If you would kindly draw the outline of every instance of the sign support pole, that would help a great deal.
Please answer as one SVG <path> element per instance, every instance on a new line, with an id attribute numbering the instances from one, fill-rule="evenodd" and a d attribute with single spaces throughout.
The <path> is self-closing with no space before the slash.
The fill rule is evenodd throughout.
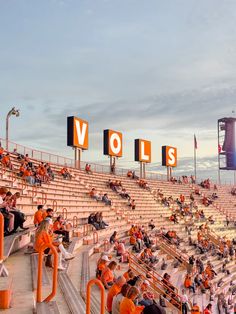
<path id="1" fill-rule="evenodd" d="M 142 162 L 140 160 L 140 179 L 142 179 L 143 175 L 143 174 L 142 171 L 143 173 L 142 169 L 143 171 L 142 166 Z"/>

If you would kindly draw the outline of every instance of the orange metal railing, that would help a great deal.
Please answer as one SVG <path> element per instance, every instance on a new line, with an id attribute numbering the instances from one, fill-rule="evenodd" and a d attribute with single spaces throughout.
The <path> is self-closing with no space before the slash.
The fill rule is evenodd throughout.
<path id="1" fill-rule="evenodd" d="M 99 243 L 98 242 L 99 237 L 98 239 L 98 233 L 99 232 L 95 231 L 93 233 L 93 243 L 95 244 Z"/>
<path id="2" fill-rule="evenodd" d="M 0 261 L 2 261 L 4 256 L 4 218 L 1 212 L 0 215 Z"/>
<path id="3" fill-rule="evenodd" d="M 170 305 L 174 306 L 181 314 L 181 299 L 178 293 L 178 289 L 176 287 L 172 287 L 175 289 L 172 289 L 166 284 L 161 280 L 165 279 L 154 270 L 151 270 L 148 272 L 150 279 L 146 278 L 151 284 L 152 288 L 154 288 L 157 292 L 163 296 L 165 295 L 169 297 L 166 299 Z M 146 270 L 151 268 L 136 256 L 133 254 L 129 254 L 129 266 L 133 271 L 146 276 L 147 272 L 148 271 Z M 168 289 L 169 293 L 166 293 Z"/>
<path id="4" fill-rule="evenodd" d="M 68 215 L 68 213 L 67 208 L 62 208 L 62 213 L 63 219 L 67 219 Z"/>
<path id="5" fill-rule="evenodd" d="M 159 244 L 161 244 L 161 249 L 165 250 L 165 252 L 174 258 L 178 259 L 181 263 L 182 262 L 187 268 L 189 264 L 189 257 L 186 253 L 180 252 L 176 249 L 178 248 L 173 247 L 173 243 L 171 243 L 171 241 L 163 235 L 158 236 L 156 238 L 156 245 Z"/>
<path id="6" fill-rule="evenodd" d="M 23 177 L 22 180 L 20 182 L 20 187 L 23 191 L 27 188 L 27 184 L 25 179 Z"/>
<path id="7" fill-rule="evenodd" d="M 104 250 L 105 252 L 109 250 L 109 242 L 106 238 L 104 241 Z"/>
<path id="8" fill-rule="evenodd" d="M 99 288 L 101 292 L 101 301 L 100 310 L 100 314 L 105 314 L 105 289 L 101 281 L 97 279 L 93 279 L 89 281 L 87 285 L 86 302 L 86 314 L 91 314 L 91 309 L 90 305 L 91 301 L 91 289 L 93 285 L 97 285 Z"/>
<path id="9" fill-rule="evenodd" d="M 72 222 L 73 228 L 77 228 L 78 226 L 78 216 L 73 216 Z"/>
<path id="10" fill-rule="evenodd" d="M 0 170 L 0 174 L 1 178 L 2 178 L 4 174 L 5 174 L 7 169 L 5 165 L 1 164 Z"/>
<path id="11" fill-rule="evenodd" d="M 55 211 L 53 212 L 57 212 L 58 207 L 57 202 L 57 200 L 53 200 L 52 207 L 52 209 Z"/>
<path id="12" fill-rule="evenodd" d="M 58 263 L 58 254 L 55 246 L 52 245 L 54 244 L 44 244 L 40 247 L 39 251 L 38 262 L 38 273 L 37 290 L 37 294 L 36 298 L 37 302 L 42 302 L 42 266 L 44 253 L 45 249 L 50 248 L 51 251 L 54 256 L 53 278 L 52 285 L 52 290 L 50 294 L 43 300 L 43 302 L 47 302 L 51 301 L 54 296 L 56 295 L 57 289 L 57 281 L 58 269 L 57 271 Z"/>
<path id="13" fill-rule="evenodd" d="M 83 236 L 85 236 L 89 235 L 90 231 L 90 225 L 88 224 L 84 224 L 83 227 Z"/>
<path id="14" fill-rule="evenodd" d="M 41 191 L 42 197 L 41 196 L 42 203 L 44 206 L 47 202 L 47 193 L 43 190 Z"/>

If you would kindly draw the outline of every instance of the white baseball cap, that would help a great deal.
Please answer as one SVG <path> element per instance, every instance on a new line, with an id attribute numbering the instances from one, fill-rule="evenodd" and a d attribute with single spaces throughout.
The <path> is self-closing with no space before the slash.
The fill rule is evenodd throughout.
<path id="1" fill-rule="evenodd" d="M 150 286 L 150 284 L 146 279 L 145 281 L 144 279 L 143 284 L 147 284 L 145 285 Z"/>
<path id="2" fill-rule="evenodd" d="M 102 255 L 102 260 L 109 262 L 110 261 L 108 257 L 109 256 L 104 255 L 103 257 Z"/>

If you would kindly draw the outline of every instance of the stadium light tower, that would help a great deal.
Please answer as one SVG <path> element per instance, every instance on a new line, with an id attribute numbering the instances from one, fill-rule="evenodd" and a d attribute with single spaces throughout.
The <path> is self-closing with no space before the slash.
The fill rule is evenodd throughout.
<path id="1" fill-rule="evenodd" d="M 6 119 L 6 149 L 8 152 L 8 148 L 9 134 L 9 120 L 10 116 L 14 116 L 18 117 L 20 116 L 20 112 L 19 109 L 15 109 L 15 107 L 13 107 L 8 113 Z"/>

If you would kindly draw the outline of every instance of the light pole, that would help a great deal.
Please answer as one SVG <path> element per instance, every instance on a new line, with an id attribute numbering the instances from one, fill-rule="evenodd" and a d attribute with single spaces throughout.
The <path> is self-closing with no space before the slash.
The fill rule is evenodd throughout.
<path id="1" fill-rule="evenodd" d="M 20 113 L 19 109 L 15 109 L 15 107 L 13 107 L 8 113 L 6 119 L 6 149 L 8 152 L 8 148 L 9 134 L 9 119 L 11 115 L 16 115 L 14 116 L 19 117 Z"/>

